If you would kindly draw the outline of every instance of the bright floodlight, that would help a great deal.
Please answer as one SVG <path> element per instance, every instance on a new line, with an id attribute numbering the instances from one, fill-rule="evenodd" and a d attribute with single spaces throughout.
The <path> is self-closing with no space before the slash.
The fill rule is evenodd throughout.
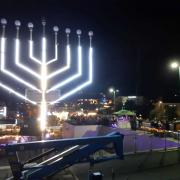
<path id="1" fill-rule="evenodd" d="M 29 22 L 28 25 L 29 28 L 33 28 L 33 23 Z"/>
<path id="2" fill-rule="evenodd" d="M 59 30 L 58 26 L 54 26 L 53 29 L 55 32 L 58 32 Z"/>
<path id="3" fill-rule="evenodd" d="M 93 31 L 89 31 L 88 34 L 89 36 L 93 36 Z"/>
<path id="4" fill-rule="evenodd" d="M 21 26 L 21 22 L 19 20 L 15 20 L 15 25 L 17 26 Z"/>
<path id="5" fill-rule="evenodd" d="M 112 89 L 111 87 L 109 90 L 110 93 L 113 93 L 114 91 L 113 87 Z"/>
<path id="6" fill-rule="evenodd" d="M 79 29 L 75 32 L 79 35 L 83 34 L 81 33 L 83 32 Z"/>
<path id="7" fill-rule="evenodd" d="M 180 65 L 176 62 L 172 62 L 174 63 L 171 63 L 171 68 L 175 69 L 176 68 Z"/>
<path id="8" fill-rule="evenodd" d="M 7 24 L 7 20 L 4 18 L 1 19 L 1 24 L 6 25 Z"/>
<path id="9" fill-rule="evenodd" d="M 55 71 L 51 71 L 48 69 L 48 65 L 58 60 L 58 44 L 57 39 L 59 29 L 57 25 L 53 27 L 55 40 L 55 53 L 54 58 L 49 60 L 47 55 L 48 53 L 48 45 L 51 46 L 48 42 L 46 37 L 45 30 L 46 21 L 44 20 L 42 21 L 43 29 L 40 52 L 41 58 L 39 59 L 34 56 L 33 26 L 34 27 L 33 23 L 28 23 L 29 33 L 30 31 L 28 57 L 40 66 L 40 72 L 36 71 L 29 66 L 22 63 L 21 58 L 22 58 L 20 49 L 21 49 L 19 36 L 21 23 L 19 20 L 15 20 L 16 32 L 15 42 L 14 49 L 14 62 L 17 68 L 21 68 L 23 72 L 32 76 L 38 80 L 40 85 L 36 87 L 33 83 L 28 82 L 24 77 L 19 76 L 17 70 L 12 70 L 6 67 L 6 54 L 8 54 L 6 48 L 7 39 L 5 36 L 5 26 L 7 23 L 6 19 L 1 19 L 2 29 L 2 35 L 0 41 L 0 71 L 11 78 L 17 82 L 22 84 L 26 87 L 30 89 L 35 94 L 39 94 L 40 100 L 36 99 L 34 101 L 33 96 L 27 97 L 20 93 L 15 90 L 4 82 L 0 81 L 0 87 L 33 104 L 39 104 L 40 110 L 40 124 L 42 132 L 46 129 L 46 123 L 48 108 L 48 104 L 53 104 L 63 100 L 73 94 L 79 91 L 87 86 L 92 83 L 93 77 L 93 56 L 92 39 L 93 33 L 91 30 L 89 33 L 89 38 L 90 42 L 89 53 L 87 60 L 87 66 L 88 76 L 86 81 L 78 84 L 70 90 L 66 91 L 59 96 L 57 96 L 53 99 L 48 100 L 48 96 L 50 92 L 57 90 L 61 90 L 65 85 L 69 84 L 79 78 L 83 75 L 83 60 L 81 42 L 80 40 L 81 30 L 76 30 L 78 43 L 77 44 L 77 60 L 78 66 L 77 73 L 71 75 L 71 76 L 64 78 L 61 82 L 57 82 L 51 86 L 49 84 L 50 79 L 60 75 L 61 73 L 66 71 L 71 68 L 71 47 L 69 43 L 69 35 L 71 31 L 68 27 L 65 31 L 67 36 L 66 55 L 66 66 L 59 68 L 58 66 Z M 114 92 L 113 88 L 111 91 Z"/>
<path id="10" fill-rule="evenodd" d="M 66 28 L 65 31 L 67 34 L 70 34 L 71 31 L 70 28 Z"/>

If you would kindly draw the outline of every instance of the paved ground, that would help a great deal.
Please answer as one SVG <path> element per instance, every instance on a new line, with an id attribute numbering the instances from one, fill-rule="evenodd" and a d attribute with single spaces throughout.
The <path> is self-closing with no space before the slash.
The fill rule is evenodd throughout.
<path id="1" fill-rule="evenodd" d="M 114 128 L 106 127 L 103 126 L 98 128 L 94 131 L 88 131 L 82 136 L 85 137 L 90 137 L 98 135 L 104 135 L 114 131 L 120 132 L 120 133 L 124 134 L 124 152 L 126 153 L 150 151 L 151 150 L 158 150 L 172 148 L 178 148 L 179 146 L 178 141 L 172 138 L 157 137 L 153 135 L 140 130 L 134 131 L 127 129 Z"/>
<path id="2" fill-rule="evenodd" d="M 180 164 L 164 167 L 146 170 L 145 171 L 137 172 L 129 174 L 121 174 L 116 171 L 115 172 L 113 177 L 111 168 L 107 170 L 102 163 L 102 169 L 97 169 L 97 171 L 100 170 L 101 170 L 104 175 L 103 180 L 180 180 Z M 58 174 L 50 179 L 55 180 L 87 180 L 88 178 L 88 172 L 89 166 L 82 164 L 79 166 L 74 166 L 67 170 Z M 6 169 L 4 170 L 3 171 L 1 167 L 0 170 L 0 180 L 5 180 L 9 175 L 10 177 L 10 173 L 7 169 L 9 168 L 6 166 L 2 168 Z M 96 170 L 96 169 L 94 170 L 95 172 Z"/>
<path id="3" fill-rule="evenodd" d="M 158 168 L 136 173 L 127 175 L 120 175 L 119 178 L 116 179 L 119 180 L 117 179 L 121 180 L 180 180 L 180 174 L 179 172 L 180 168 L 180 164 L 172 166 Z"/>
<path id="4" fill-rule="evenodd" d="M 93 170 L 96 171 L 101 171 L 104 175 L 104 176 L 103 180 L 180 180 L 180 164 L 164 167 L 146 170 L 145 171 L 141 171 L 129 174 L 121 174 L 117 171 L 114 172 L 114 176 L 112 173 L 112 170 L 107 168 L 106 166 L 107 165 L 103 163 L 101 166 L 101 170 L 100 168 Z M 76 165 L 78 166 L 71 167 L 72 172 L 74 172 L 79 180 L 86 180 L 88 176 L 88 170 L 89 166 L 85 165 L 80 165 L 82 166 Z"/>

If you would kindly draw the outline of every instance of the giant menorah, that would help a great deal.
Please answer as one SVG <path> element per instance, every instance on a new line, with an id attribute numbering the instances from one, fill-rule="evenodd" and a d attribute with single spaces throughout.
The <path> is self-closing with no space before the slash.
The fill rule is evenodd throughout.
<path id="1" fill-rule="evenodd" d="M 35 100 L 30 97 L 25 96 L 23 93 L 19 92 L 12 87 L 8 85 L 0 79 L 0 86 L 4 89 L 29 102 L 35 104 L 40 105 L 40 125 L 42 130 L 44 131 L 46 127 L 46 123 L 47 115 L 48 104 L 54 104 L 63 100 L 73 94 L 77 92 L 91 83 L 93 78 L 93 71 L 92 52 L 93 54 L 92 45 L 92 40 L 93 32 L 89 31 L 88 35 L 89 35 L 90 42 L 88 62 L 88 80 L 76 86 L 71 90 L 65 92 L 55 99 L 51 101 L 47 101 L 47 96 L 49 93 L 61 88 L 66 85 L 72 82 L 78 78 L 82 76 L 82 58 L 81 35 L 81 30 L 77 30 L 78 46 L 77 50 L 78 58 L 78 70 L 76 74 L 69 76 L 71 77 L 66 77 L 63 81 L 55 83 L 52 87 L 48 87 L 48 83 L 53 77 L 58 76 L 63 72 L 68 71 L 71 67 L 71 50 L 69 42 L 70 29 L 68 28 L 65 30 L 67 38 L 66 55 L 66 65 L 50 73 L 48 71 L 48 65 L 58 60 L 58 33 L 59 29 L 56 25 L 53 28 L 55 39 L 55 56 L 52 60 L 47 60 L 47 40 L 45 31 L 46 23 L 43 19 L 42 24 L 42 28 L 41 53 L 41 59 L 34 57 L 34 51 L 33 30 L 34 26 L 33 23 L 28 23 L 29 33 L 30 31 L 29 44 L 28 49 L 29 53 L 28 58 L 40 66 L 40 72 L 38 72 L 28 66 L 21 61 L 20 46 L 20 39 L 19 37 L 21 22 L 18 20 L 15 21 L 16 33 L 14 50 L 15 52 L 14 56 L 13 56 L 16 67 L 21 69 L 25 73 L 35 77 L 40 83 L 40 87 L 38 87 L 24 79 L 16 73 L 10 70 L 6 66 L 6 42 L 7 40 L 5 32 L 7 24 L 6 19 L 1 19 L 2 29 L 1 45 L 0 58 L 0 64 L 1 72 L 8 76 L 19 83 L 32 90 L 39 93 L 41 98 L 39 103 Z M 8 51 L 7 51 L 9 53 L 13 53 Z"/>

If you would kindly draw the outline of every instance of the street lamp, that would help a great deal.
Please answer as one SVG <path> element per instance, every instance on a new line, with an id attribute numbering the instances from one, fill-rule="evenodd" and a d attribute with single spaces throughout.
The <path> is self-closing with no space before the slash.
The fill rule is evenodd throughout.
<path id="1" fill-rule="evenodd" d="M 113 93 L 113 101 L 114 109 L 115 111 L 116 98 L 116 93 L 120 92 L 119 91 L 118 89 L 115 90 L 114 88 L 110 88 L 109 91 L 111 93 Z"/>
<path id="2" fill-rule="evenodd" d="M 172 69 L 178 69 L 179 77 L 179 81 L 180 79 L 180 64 L 179 63 L 175 61 L 176 62 L 172 62 L 170 66 L 171 66 Z"/>
<path id="3" fill-rule="evenodd" d="M 171 68 L 176 68 L 180 65 L 176 62 L 172 62 L 171 64 Z"/>
<path id="4" fill-rule="evenodd" d="M 172 69 L 178 69 L 179 82 L 178 83 L 179 91 L 180 89 L 180 64 L 176 61 L 175 61 L 170 64 L 170 65 Z"/>
<path id="5" fill-rule="evenodd" d="M 158 101 L 158 104 L 161 109 L 163 102 L 162 101 Z"/>

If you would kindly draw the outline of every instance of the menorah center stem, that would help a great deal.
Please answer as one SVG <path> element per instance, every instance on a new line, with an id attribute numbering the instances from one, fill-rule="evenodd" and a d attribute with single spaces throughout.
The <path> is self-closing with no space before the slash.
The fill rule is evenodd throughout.
<path id="1" fill-rule="evenodd" d="M 41 92 L 42 90 L 41 94 L 42 94 L 41 100 L 40 113 L 41 111 L 40 122 L 41 130 L 43 130 L 44 131 L 46 127 L 47 113 L 47 103 L 46 98 L 47 82 L 47 73 L 46 56 L 46 39 L 44 36 L 42 39 L 42 56 L 41 73 Z"/>

